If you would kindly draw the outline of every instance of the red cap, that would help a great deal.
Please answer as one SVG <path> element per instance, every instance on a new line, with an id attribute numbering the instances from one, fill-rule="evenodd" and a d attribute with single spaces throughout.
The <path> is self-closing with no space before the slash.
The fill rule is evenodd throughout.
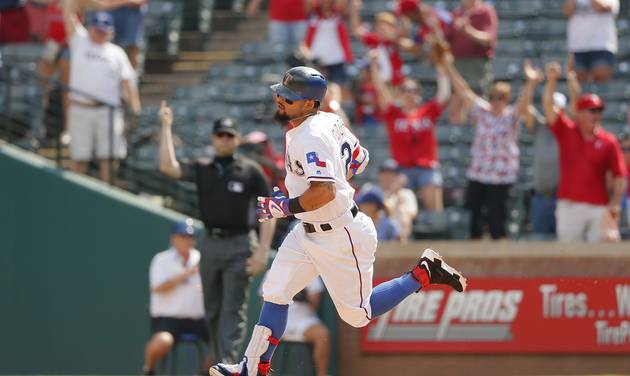
<path id="1" fill-rule="evenodd" d="M 399 15 L 403 15 L 403 14 L 417 10 L 421 2 L 421 0 L 399 0 L 397 5 L 396 12 Z"/>
<path id="2" fill-rule="evenodd" d="M 580 110 L 601 109 L 605 109 L 605 105 L 602 99 L 598 95 L 589 93 L 587 94 L 583 94 L 578 100 L 577 105 L 577 109 Z"/>

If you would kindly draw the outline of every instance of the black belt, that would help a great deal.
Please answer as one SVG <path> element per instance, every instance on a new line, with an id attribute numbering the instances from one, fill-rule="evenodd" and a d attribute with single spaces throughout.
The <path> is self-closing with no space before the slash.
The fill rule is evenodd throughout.
<path id="1" fill-rule="evenodd" d="M 96 102 L 85 102 L 79 101 L 72 99 L 70 99 L 70 103 L 81 107 L 92 108 L 98 108 L 107 107 L 107 105 L 105 104 L 100 103 Z"/>
<path id="2" fill-rule="evenodd" d="M 206 228 L 206 233 L 209 238 L 216 239 L 222 239 L 236 236 L 248 233 L 251 230 L 247 229 L 237 229 L 215 228 Z"/>
<path id="3" fill-rule="evenodd" d="M 535 193 L 540 196 L 546 198 L 555 198 L 556 194 L 556 189 L 551 189 L 553 190 L 547 190 L 543 191 L 535 190 Z"/>
<path id="4" fill-rule="evenodd" d="M 306 233 L 312 233 L 317 232 L 315 226 L 319 226 L 320 227 L 322 231 L 329 231 L 333 229 L 331 225 L 328 223 L 321 224 L 317 225 L 315 225 L 311 223 L 303 222 L 302 224 L 304 228 Z M 351 209 L 352 216 L 355 217 L 358 213 L 358 208 L 355 203 Z"/>

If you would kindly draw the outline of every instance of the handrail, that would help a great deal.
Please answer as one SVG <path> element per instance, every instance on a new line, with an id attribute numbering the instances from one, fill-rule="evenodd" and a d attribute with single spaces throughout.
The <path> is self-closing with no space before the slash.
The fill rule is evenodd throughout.
<path id="1" fill-rule="evenodd" d="M 15 94 L 18 88 L 23 88 L 46 80 L 45 90 L 50 93 L 56 88 L 63 91 L 69 91 L 78 93 L 104 106 L 109 108 L 109 133 L 110 137 L 109 152 L 113 156 L 113 127 L 114 111 L 125 109 L 120 105 L 116 106 L 105 102 L 94 96 L 72 88 L 62 83 L 57 79 L 46 79 L 32 71 L 21 66 L 5 61 L 0 68 L 0 95 L 5 94 L 0 106 L 4 107 L 0 115 L 0 138 L 4 138 L 8 142 L 33 151 L 38 149 L 37 145 L 25 141 L 24 135 L 34 132 L 33 122 L 38 121 L 45 122 L 44 116 L 37 118 L 38 111 L 44 111 L 40 103 L 32 100 L 20 101 Z M 109 167 L 110 171 L 110 185 L 117 186 L 135 193 L 141 193 L 146 192 L 151 194 L 171 197 L 163 203 L 165 207 L 169 207 L 193 216 L 198 216 L 196 204 L 196 195 L 193 187 L 174 181 L 162 175 L 159 170 L 151 171 L 142 170 L 129 165 L 122 161 L 117 179 L 113 172 L 113 161 L 110 157 Z M 47 157 L 56 162 L 57 168 L 63 168 L 64 156 L 59 132 L 54 138 L 54 154 Z M 24 118 L 18 118 L 18 107 L 28 107 L 28 112 Z M 22 77 L 19 82 L 14 81 L 17 73 Z M 53 119 L 59 120 L 60 114 L 54 114 Z M 133 154 L 134 150 L 130 147 L 127 154 Z"/>

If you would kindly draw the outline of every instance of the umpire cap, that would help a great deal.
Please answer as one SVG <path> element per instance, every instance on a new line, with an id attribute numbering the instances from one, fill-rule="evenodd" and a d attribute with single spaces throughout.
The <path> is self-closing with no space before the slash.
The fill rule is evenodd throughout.
<path id="1" fill-rule="evenodd" d="M 230 117 L 221 117 L 214 121 L 213 130 L 213 134 L 224 133 L 228 133 L 234 135 L 240 135 L 236 120 Z"/>
<path id="2" fill-rule="evenodd" d="M 271 90 L 276 94 L 290 100 L 314 100 L 322 102 L 326 92 L 327 86 L 327 80 L 320 72 L 312 68 L 304 66 L 299 66 L 290 69 L 283 76 L 282 82 L 271 86 Z"/>

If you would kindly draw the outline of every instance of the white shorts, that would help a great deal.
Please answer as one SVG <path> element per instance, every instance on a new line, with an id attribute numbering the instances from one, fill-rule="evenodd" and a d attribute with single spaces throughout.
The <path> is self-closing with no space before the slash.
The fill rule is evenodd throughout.
<path id="1" fill-rule="evenodd" d="M 366 326 L 371 317 L 370 300 L 372 289 L 373 266 L 377 244 L 376 228 L 370 218 L 359 212 L 352 222 L 328 232 L 306 233 L 301 223 L 297 224 L 287 236 L 280 247 L 277 255 L 273 262 L 262 289 L 264 300 L 277 304 L 289 304 L 294 296 L 319 274 L 325 285 L 341 318 L 354 327 Z"/>
<path id="2" fill-rule="evenodd" d="M 303 342 L 305 341 L 304 334 L 307 330 L 313 326 L 321 323 L 321 321 L 316 314 L 308 304 L 303 302 L 295 302 L 290 305 L 288 313 L 287 325 L 282 338 L 283 341 Z"/>
<path id="3" fill-rule="evenodd" d="M 558 240 L 566 242 L 581 242 L 585 241 L 592 242 L 599 242 L 601 239 L 601 229 L 603 217 L 606 210 L 606 206 L 595 205 L 565 200 L 559 200 L 556 209 L 557 232 Z"/>
<path id="4" fill-rule="evenodd" d="M 110 150 L 109 107 L 87 107 L 71 103 L 69 107 L 68 116 L 68 124 L 69 134 L 71 138 L 70 145 L 70 156 L 73 161 L 91 161 L 95 155 L 97 159 L 105 160 L 110 159 Z M 123 134 L 124 128 L 124 123 L 122 111 L 118 110 L 114 110 L 113 123 L 113 159 L 123 159 L 126 155 L 126 141 Z"/>

